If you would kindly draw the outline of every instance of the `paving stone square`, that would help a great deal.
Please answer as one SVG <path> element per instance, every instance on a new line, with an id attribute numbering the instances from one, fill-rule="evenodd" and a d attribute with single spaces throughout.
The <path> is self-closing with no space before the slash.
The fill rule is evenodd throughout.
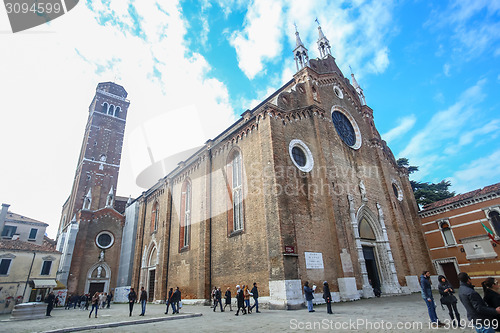
<path id="1" fill-rule="evenodd" d="M 209 306 L 198 306 L 184 305 L 179 315 L 164 314 L 165 304 L 148 304 L 145 317 L 140 317 L 140 305 L 136 304 L 132 317 L 128 317 L 128 304 L 112 304 L 111 308 L 99 310 L 97 318 L 88 318 L 88 311 L 58 308 L 53 310 L 51 318 L 25 321 L 8 321 L 9 315 L 0 315 L 0 331 L 12 333 L 33 332 L 46 332 L 73 328 L 114 323 L 126 323 L 126 326 L 91 329 L 84 330 L 88 332 L 186 332 L 286 332 L 311 331 L 358 332 L 473 332 L 473 328 L 430 328 L 427 310 L 419 292 L 411 295 L 365 299 L 353 302 L 337 303 L 332 304 L 333 315 L 327 315 L 325 305 L 317 305 L 313 314 L 304 309 L 287 311 L 260 309 L 261 313 L 257 313 L 235 316 L 235 308 L 231 313 L 227 307 L 225 312 L 214 312 Z M 439 304 L 439 296 L 435 293 L 438 317 L 445 323 L 449 323 L 448 310 L 443 310 Z M 458 308 L 464 320 L 466 317 L 465 310 L 459 301 Z M 201 316 L 185 318 L 185 314 L 201 314 Z M 149 320 L 162 320 L 152 323 L 140 323 Z"/>

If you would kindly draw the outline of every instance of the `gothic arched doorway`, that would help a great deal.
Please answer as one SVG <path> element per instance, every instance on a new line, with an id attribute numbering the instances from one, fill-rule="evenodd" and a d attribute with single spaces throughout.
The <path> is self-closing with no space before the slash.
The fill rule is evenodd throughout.
<path id="1" fill-rule="evenodd" d="M 109 266 L 104 262 L 98 262 L 92 266 L 89 270 L 87 274 L 87 279 L 85 288 L 85 292 L 92 296 L 95 292 L 109 292 L 110 284 L 111 270 Z"/>
<path id="2" fill-rule="evenodd" d="M 374 232 L 367 220 L 364 216 L 359 224 L 359 231 L 365 263 L 369 281 L 370 284 L 373 289 L 375 296 L 380 296 L 381 287 L 381 283 L 379 271 L 377 262 L 376 245 L 376 237 Z"/>
<path id="3" fill-rule="evenodd" d="M 148 294 L 148 300 L 149 302 L 153 302 L 154 298 L 155 287 L 156 273 L 156 266 L 158 261 L 157 250 L 155 246 L 151 251 L 148 260 L 148 280 L 147 284 Z"/>

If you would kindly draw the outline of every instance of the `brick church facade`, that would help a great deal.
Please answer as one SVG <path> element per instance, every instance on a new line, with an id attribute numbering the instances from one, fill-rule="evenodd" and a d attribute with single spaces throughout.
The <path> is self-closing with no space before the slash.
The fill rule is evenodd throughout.
<path id="1" fill-rule="evenodd" d="M 386 294 L 406 293 L 420 290 L 417 277 L 423 269 L 429 269 L 431 265 L 407 171 L 397 166 L 394 156 L 375 128 L 372 109 L 366 105 L 362 89 L 352 75 L 351 83 L 341 72 L 331 54 L 329 42 L 319 27 L 319 58 L 309 60 L 307 50 L 296 32 L 297 44 L 294 54 L 298 70 L 292 79 L 256 107 L 243 113 L 240 119 L 205 145 L 138 198 L 139 209 L 132 280 L 132 287 L 145 286 L 151 301 L 164 301 L 168 288 L 179 286 L 185 298 L 209 300 L 212 286 L 231 287 L 234 292 L 234 285 L 258 283 L 261 297 L 275 308 L 295 308 L 303 304 L 302 287 L 305 281 L 321 286 L 324 280 L 329 282 L 336 300 L 353 300 L 374 295 L 374 289 Z"/>
<path id="2" fill-rule="evenodd" d="M 115 196 L 119 171 L 125 126 L 129 102 L 124 88 L 112 82 L 98 83 L 95 95 L 89 107 L 89 115 L 71 193 L 63 206 L 57 238 L 57 249 L 63 253 L 59 266 L 57 279 L 66 285 L 70 294 L 92 293 L 99 291 L 109 292 L 115 288 L 118 272 L 123 227 L 125 222 L 125 211 L 126 199 Z"/>

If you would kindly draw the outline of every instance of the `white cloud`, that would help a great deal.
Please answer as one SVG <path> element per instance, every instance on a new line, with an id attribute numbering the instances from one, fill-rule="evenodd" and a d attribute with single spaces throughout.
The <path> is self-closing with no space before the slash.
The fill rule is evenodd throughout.
<path id="1" fill-rule="evenodd" d="M 440 152 L 450 146 L 455 146 L 465 126 L 470 126 L 469 120 L 475 111 L 475 106 L 484 100 L 485 96 L 482 90 L 483 86 L 486 84 L 486 80 L 482 79 L 462 93 L 457 102 L 445 110 L 436 113 L 428 122 L 423 129 L 413 136 L 409 143 L 397 156 L 409 158 L 413 165 L 419 165 L 419 173 L 415 175 L 416 180 L 423 178 L 435 167 L 434 163 L 444 158 Z"/>
<path id="2" fill-rule="evenodd" d="M 496 150 L 488 156 L 485 156 L 471 162 L 460 170 L 455 172 L 452 177 L 449 178 L 452 184 L 452 190 L 458 193 L 463 193 L 484 187 L 485 186 L 500 182 L 500 165 L 498 162 L 500 159 L 500 150 Z"/>
<path id="3" fill-rule="evenodd" d="M 240 67 L 247 77 L 253 78 L 263 69 L 266 62 L 274 61 L 293 57 L 292 51 L 295 46 L 294 23 L 297 24 L 301 39 L 309 52 L 309 58 L 314 58 L 318 55 L 316 43 L 318 36 L 317 25 L 314 19 L 319 18 L 323 31 L 329 40 L 332 47 L 332 53 L 341 69 L 348 73 L 348 65 L 351 64 L 360 78 L 364 72 L 375 73 L 382 73 L 390 63 L 389 57 L 388 40 L 393 29 L 392 14 L 394 4 L 393 0 L 377 1 L 360 1 L 352 3 L 347 7 L 335 0 L 325 1 L 320 7 L 316 2 L 296 0 L 285 2 L 281 0 L 255 0 L 248 5 L 243 30 L 232 34 L 231 42 L 237 53 Z M 262 22 L 273 14 L 271 21 Z M 287 44 L 282 45 L 285 39 Z"/>
<path id="4" fill-rule="evenodd" d="M 12 211 L 49 223 L 49 233 L 53 238 L 59 222 L 60 209 L 70 192 L 76 164 L 88 115 L 87 111 L 98 82 L 111 81 L 116 77 L 116 83 L 123 85 L 128 92 L 131 103 L 128 115 L 117 195 L 138 196 L 142 190 L 135 185 L 135 177 L 150 162 L 145 153 L 146 145 L 129 144 L 128 135 L 145 123 L 172 110 L 182 110 L 187 107 L 198 112 L 204 138 L 213 137 L 235 120 L 226 87 L 223 83 L 209 76 L 210 66 L 200 54 L 188 52 L 185 39 L 186 29 L 178 1 L 153 2 L 143 1 L 135 7 L 140 19 L 135 21 L 128 13 L 128 5 L 136 2 L 109 1 L 92 1 L 91 6 L 110 18 L 104 26 L 97 23 L 98 17 L 82 2 L 67 14 L 46 25 L 35 28 L 32 33 L 0 34 L 2 48 L 10 52 L 0 52 L 0 76 L 9 79 L 0 81 L 0 89 L 7 93 L 2 95 L 3 109 L 11 111 L 2 113 L 3 128 L 0 132 L 0 141 L 6 143 L 2 153 L 10 163 L 2 163 L 0 175 L 0 197 L 4 203 L 10 203 Z M 162 131 L 148 133 L 150 141 L 155 143 L 155 159 L 165 158 L 163 132 L 178 133 L 179 141 L 189 135 L 191 123 L 175 121 L 173 116 L 171 122 L 165 121 Z M 133 34 L 138 24 L 143 33 L 138 37 Z M 40 34 L 36 31 L 49 31 L 53 33 Z M 30 184 L 30 190 L 26 191 L 26 184 Z M 5 22 L 1 22 L 0 27 L 5 27 Z"/>
<path id="5" fill-rule="evenodd" d="M 450 71 L 451 65 L 447 63 L 445 64 L 444 64 L 443 68 L 443 72 L 445 76 L 449 77 L 450 75 Z"/>
<path id="6" fill-rule="evenodd" d="M 478 136 L 487 135 L 485 134 L 493 133 L 497 133 L 500 129 L 500 120 L 496 119 L 492 120 L 488 123 L 481 127 L 471 131 L 462 134 L 459 140 L 459 145 L 462 146 L 473 142 L 474 139 Z"/>
<path id="7" fill-rule="evenodd" d="M 431 29 L 441 30 L 445 28 L 451 27 L 454 39 L 458 41 L 458 44 L 461 49 L 459 53 L 465 55 L 470 58 L 475 57 L 485 52 L 491 47 L 498 50 L 498 44 L 500 41 L 500 23 L 497 18 L 500 12 L 500 2 L 497 0 L 493 1 L 489 0 L 456 0 L 451 2 L 447 8 L 440 8 L 434 12 L 426 23 Z"/>
<path id="8" fill-rule="evenodd" d="M 282 25 L 282 9 L 283 5 L 282 1 L 254 0 L 249 8 L 245 21 L 245 27 L 243 31 L 235 32 L 230 39 L 230 43 L 236 50 L 240 67 L 247 77 L 251 79 L 260 73 L 263 74 L 263 62 L 280 54 L 282 50 L 282 46 L 280 42 L 283 32 Z"/>
<path id="9" fill-rule="evenodd" d="M 416 122 L 416 118 L 415 115 L 411 115 L 409 116 L 408 116 L 398 120 L 398 124 L 399 123 L 396 127 L 381 135 L 383 139 L 389 143 L 394 140 L 401 137 L 406 134 L 406 133 L 412 129 Z"/>

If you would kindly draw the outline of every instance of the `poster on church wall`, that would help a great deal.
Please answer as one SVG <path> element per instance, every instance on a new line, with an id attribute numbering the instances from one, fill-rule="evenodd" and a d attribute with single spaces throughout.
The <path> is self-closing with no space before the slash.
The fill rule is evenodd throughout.
<path id="1" fill-rule="evenodd" d="M 305 256 L 306 264 L 306 269 L 324 269 L 322 254 L 323 253 L 309 252 L 304 252 Z"/>

